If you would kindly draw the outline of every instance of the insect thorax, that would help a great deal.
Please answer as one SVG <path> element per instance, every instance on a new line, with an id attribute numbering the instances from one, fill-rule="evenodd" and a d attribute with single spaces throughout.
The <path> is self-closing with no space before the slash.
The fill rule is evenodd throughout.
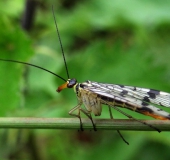
<path id="1" fill-rule="evenodd" d="M 76 83 L 74 86 L 74 91 L 77 95 L 77 97 L 80 97 L 81 95 L 81 91 L 88 88 L 90 85 L 91 87 L 91 85 L 90 81 L 85 81 L 87 82 L 80 83 Z"/>
<path id="2" fill-rule="evenodd" d="M 102 108 L 100 100 L 97 95 L 97 94 L 94 93 L 89 90 L 89 87 L 93 86 L 92 85 L 90 81 L 87 81 L 82 83 L 78 83 L 74 86 L 74 90 L 77 96 L 79 103 L 80 104 L 82 104 L 83 103 L 87 111 L 90 113 L 92 112 L 95 116 L 100 116 L 102 111 Z"/>

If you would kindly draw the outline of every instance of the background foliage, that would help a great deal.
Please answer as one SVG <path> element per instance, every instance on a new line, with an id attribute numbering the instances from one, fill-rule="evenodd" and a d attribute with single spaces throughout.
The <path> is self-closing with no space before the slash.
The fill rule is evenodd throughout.
<path id="1" fill-rule="evenodd" d="M 71 1 L 61 0 L 57 1 L 51 0 L 50 1 L 40 0 L 36 2 L 36 10 L 31 28 L 27 31 L 23 29 L 21 23 L 24 19 L 24 15 L 26 2 L 21 0 L 15 0 L 11 1 L 0 1 L 0 58 L 13 59 L 32 63 L 41 66 L 54 72 L 67 79 L 65 69 L 57 36 L 51 9 L 51 5 L 54 5 L 58 25 L 69 69 L 70 77 L 75 77 L 80 82 L 87 80 L 91 80 L 99 82 L 124 84 L 128 85 L 159 89 L 159 90 L 170 91 L 170 27 L 170 1 L 151 0 L 147 1 L 123 0 L 112 0 L 107 1 L 101 0 Z M 169 159 L 170 140 L 168 132 L 161 133 L 153 132 L 122 132 L 126 139 L 130 142 L 130 146 L 125 145 L 116 132 L 110 131 L 86 131 L 82 132 L 66 130 L 10 130 L 2 129 L 0 132 L 0 155 L 1 159 L 69 159 L 114 159 L 125 160 L 132 159 Z M 43 71 L 18 64 L 0 62 L 0 73 L 1 77 L 0 86 L 0 116 L 17 117 L 69 117 L 68 111 L 76 105 L 76 97 L 72 90 L 65 90 L 59 94 L 54 90 L 63 83 L 63 81 Z M 124 110 L 138 119 L 149 119 L 151 118 L 129 111 Z M 102 118 L 109 118 L 107 107 L 103 106 Z M 122 115 L 114 111 L 114 118 L 126 118 Z"/>

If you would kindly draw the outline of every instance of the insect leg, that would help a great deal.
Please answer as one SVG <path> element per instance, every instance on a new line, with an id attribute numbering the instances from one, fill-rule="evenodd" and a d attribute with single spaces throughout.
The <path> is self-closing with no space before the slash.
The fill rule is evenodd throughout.
<path id="1" fill-rule="evenodd" d="M 131 119 L 133 119 L 139 122 L 152 128 L 160 133 L 161 131 L 157 128 L 152 125 L 149 124 L 145 122 L 139 120 L 135 118 L 124 112 L 117 107 L 113 105 L 110 105 L 112 107 L 116 110 L 121 113 L 127 117 Z M 109 105 L 109 103 L 107 104 Z M 125 104 L 124 103 L 124 105 L 125 105 Z"/>
<path id="2" fill-rule="evenodd" d="M 80 107 L 80 111 L 81 111 L 91 120 L 93 127 L 94 131 L 97 131 L 96 127 L 94 123 L 91 115 L 88 111 L 81 108 Z"/>
<path id="3" fill-rule="evenodd" d="M 97 130 L 93 121 L 91 114 L 87 111 L 81 108 L 80 107 L 82 103 L 79 104 L 75 107 L 69 111 L 69 114 L 72 116 L 78 117 L 80 121 L 80 130 L 83 131 L 83 125 L 80 114 L 80 111 L 84 113 L 91 121 L 94 129 L 94 131 L 98 131 Z M 78 110 L 78 114 L 76 114 L 72 113 L 76 110 Z"/>
<path id="4" fill-rule="evenodd" d="M 72 108 L 69 112 L 69 115 L 76 117 L 78 117 L 80 121 L 80 130 L 83 131 L 82 121 L 80 115 L 80 110 L 81 108 L 80 107 L 82 104 L 83 103 L 79 103 L 76 107 Z M 76 110 L 78 110 L 78 114 L 76 114 L 72 113 Z"/>
<path id="5" fill-rule="evenodd" d="M 117 130 L 117 131 L 119 135 L 126 144 L 129 145 L 129 144 L 125 139 L 119 130 Z M 110 117 L 112 119 L 114 119 L 111 111 L 111 107 L 109 106 L 108 105 Z"/>

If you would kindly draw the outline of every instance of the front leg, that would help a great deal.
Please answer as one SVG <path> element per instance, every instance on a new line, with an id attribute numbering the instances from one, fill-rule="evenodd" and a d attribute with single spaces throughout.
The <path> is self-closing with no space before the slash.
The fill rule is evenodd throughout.
<path id="1" fill-rule="evenodd" d="M 80 111 L 86 115 L 91 121 L 93 126 L 94 131 L 97 131 L 96 127 L 94 123 L 91 115 L 90 112 L 89 112 L 86 110 L 81 108 L 82 103 L 79 103 L 78 105 L 69 111 L 69 113 L 71 116 L 78 117 L 80 121 L 80 130 L 83 131 L 83 126 L 80 114 Z M 72 113 L 76 110 L 78 110 L 78 114 L 76 114 Z"/>
<path id="2" fill-rule="evenodd" d="M 69 112 L 69 115 L 76 117 L 78 117 L 80 121 L 80 130 L 83 131 L 82 121 L 80 115 L 80 111 L 82 103 L 79 103 L 76 107 L 72 108 Z M 76 114 L 72 113 L 76 110 L 78 110 L 78 114 Z"/>
<path id="3" fill-rule="evenodd" d="M 94 131 L 97 131 L 96 127 L 94 123 L 91 115 L 89 111 L 88 113 L 88 111 L 81 108 L 80 107 L 80 111 L 81 111 L 91 120 L 93 127 Z"/>

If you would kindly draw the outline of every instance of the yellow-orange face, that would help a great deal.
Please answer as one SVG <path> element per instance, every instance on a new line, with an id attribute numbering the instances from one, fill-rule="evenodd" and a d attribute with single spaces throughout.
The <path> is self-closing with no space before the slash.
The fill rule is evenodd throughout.
<path id="1" fill-rule="evenodd" d="M 77 80 L 73 78 L 74 79 L 68 79 L 67 82 L 58 87 L 57 92 L 59 92 L 66 88 L 72 88 L 77 84 Z"/>

